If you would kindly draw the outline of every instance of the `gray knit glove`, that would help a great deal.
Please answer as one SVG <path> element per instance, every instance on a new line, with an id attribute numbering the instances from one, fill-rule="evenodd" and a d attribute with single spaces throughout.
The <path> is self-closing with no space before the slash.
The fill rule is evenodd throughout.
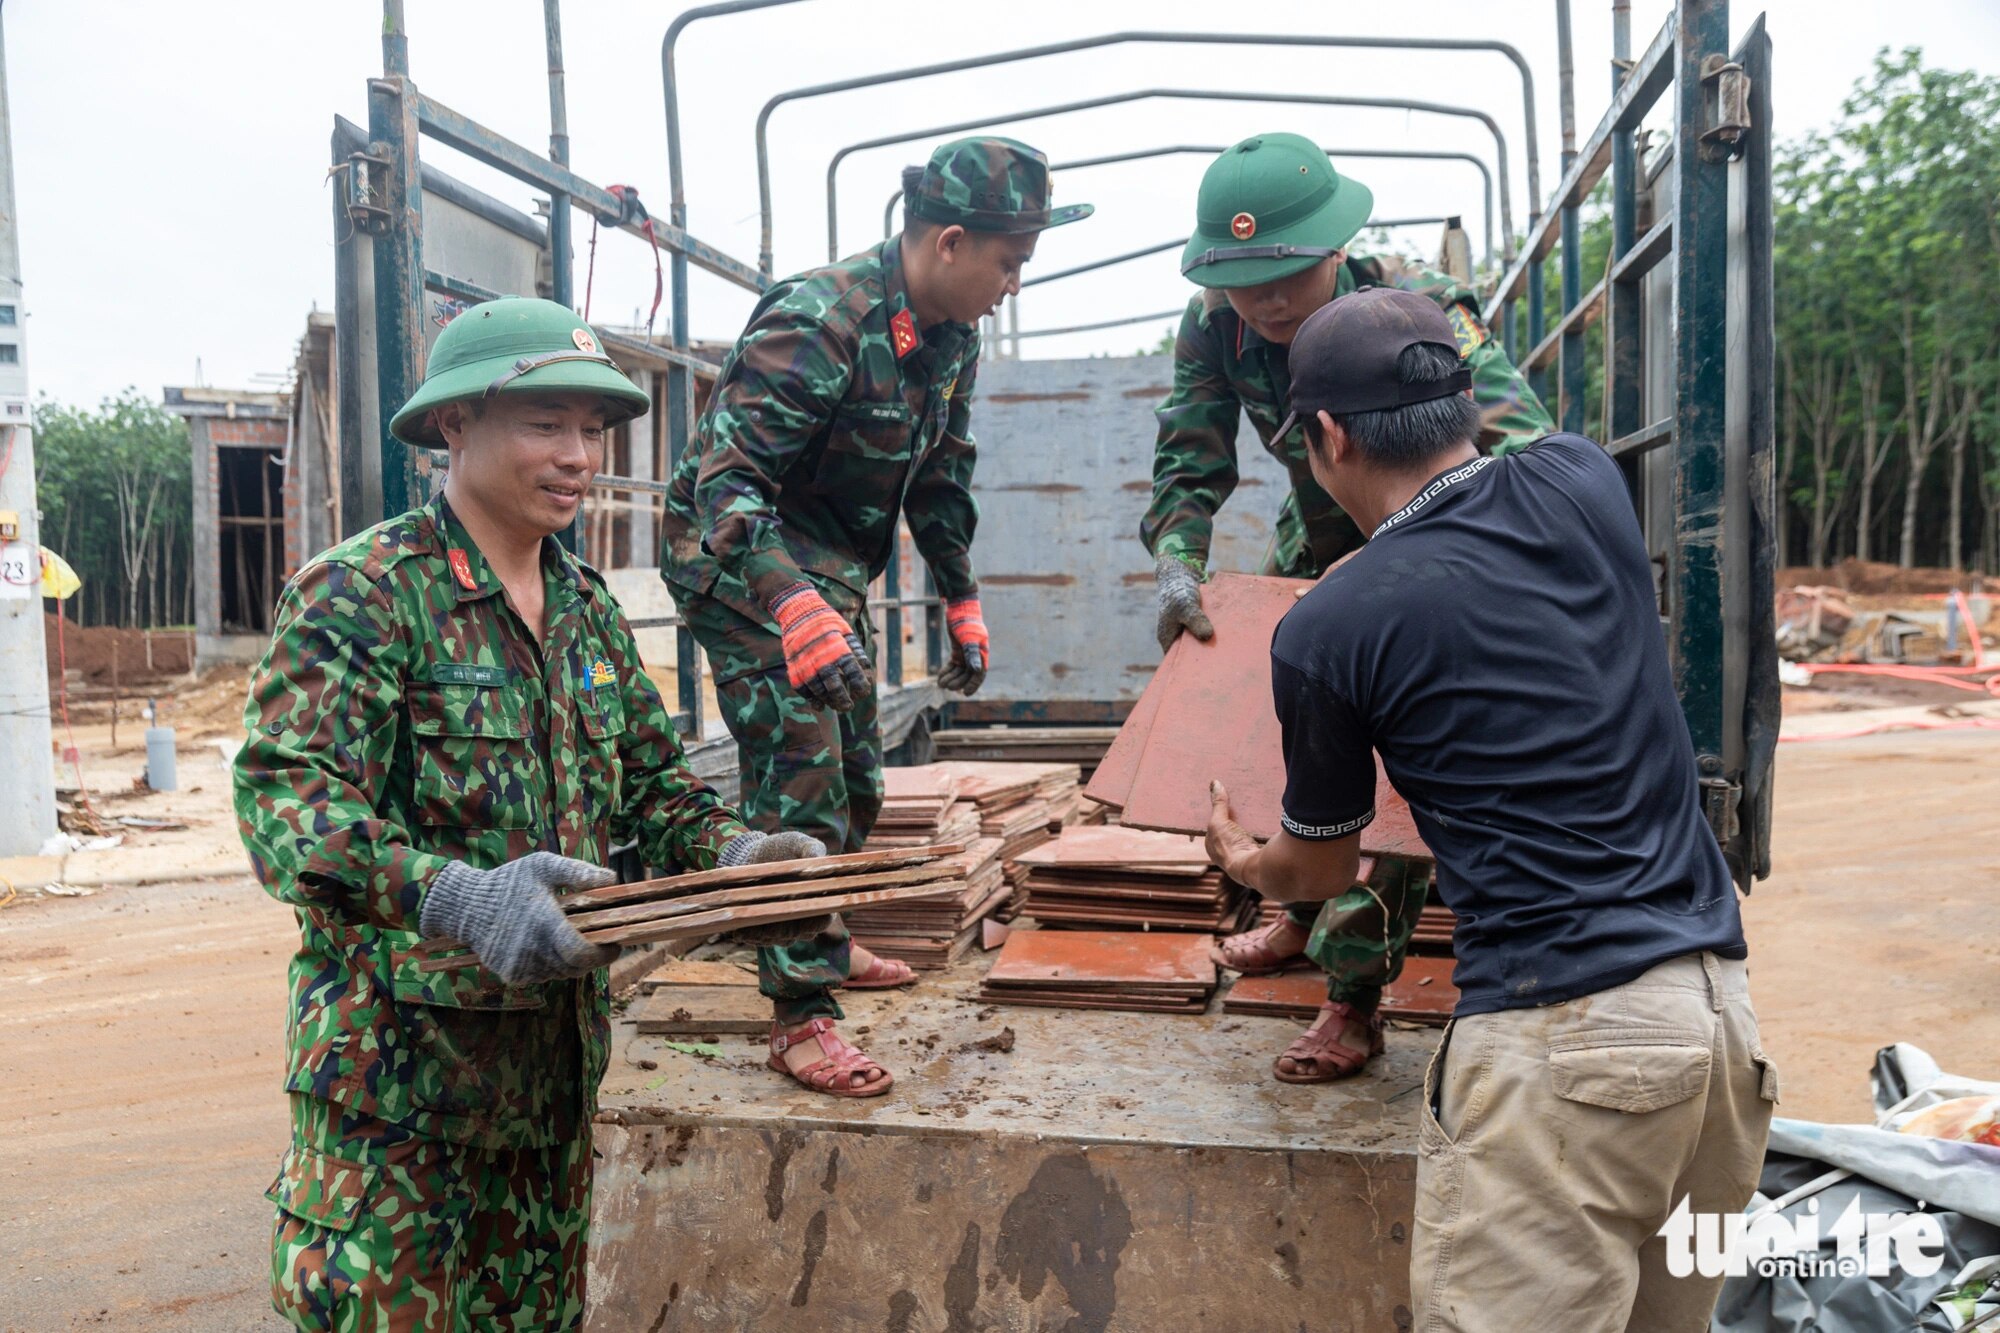
<path id="1" fill-rule="evenodd" d="M 807 834 L 790 830 L 772 835 L 749 830 L 725 846 L 718 860 L 719 867 L 730 867 L 818 857 L 828 854 L 823 843 Z M 776 947 L 811 938 L 831 928 L 835 919 L 830 913 L 810 918 L 752 926 L 728 933 L 724 938 L 731 943 L 753 947 Z"/>
<path id="2" fill-rule="evenodd" d="M 1157 638 L 1163 653 L 1169 648 L 1184 627 L 1201 641 L 1213 638 L 1213 627 L 1202 608 L 1200 577 L 1194 568 L 1176 555 L 1160 555 L 1155 563 L 1159 607 L 1157 627 Z"/>
<path id="3" fill-rule="evenodd" d="M 480 870 L 456 860 L 437 873 L 424 897 L 418 926 L 425 937 L 452 939 L 470 948 L 483 965 L 511 986 L 582 976 L 613 961 L 620 951 L 616 945 L 591 945 L 567 922 L 556 898 L 557 889 L 598 889 L 616 881 L 613 871 L 544 851 L 538 851 L 496 869 Z"/>

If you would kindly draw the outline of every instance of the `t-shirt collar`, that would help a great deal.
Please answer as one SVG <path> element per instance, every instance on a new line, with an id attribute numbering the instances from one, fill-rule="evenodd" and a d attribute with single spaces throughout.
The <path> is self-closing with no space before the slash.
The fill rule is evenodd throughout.
<path id="1" fill-rule="evenodd" d="M 1476 475 L 1496 460 L 1491 455 L 1483 455 L 1464 463 L 1453 467 L 1431 478 L 1408 503 L 1384 519 L 1371 535 L 1371 540 L 1433 508 L 1438 500 Z"/>

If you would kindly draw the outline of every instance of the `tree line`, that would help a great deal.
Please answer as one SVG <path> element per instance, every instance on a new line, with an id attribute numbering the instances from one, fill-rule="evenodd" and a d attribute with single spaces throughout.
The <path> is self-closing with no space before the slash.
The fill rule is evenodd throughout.
<path id="1" fill-rule="evenodd" d="M 1823 566 L 1842 557 L 2000 570 L 2000 79 L 1927 67 L 1917 49 L 1878 55 L 1872 75 L 1855 86 L 1836 125 L 1788 144 L 1774 172 L 1779 474 L 1787 508 L 1779 561 Z"/>
<path id="2" fill-rule="evenodd" d="M 82 587 L 61 608 L 77 624 L 155 627 L 193 623 L 191 460 L 186 422 L 131 389 L 93 410 L 64 406 L 45 397 L 37 403 L 34 442 L 42 544 L 63 557 L 81 578 Z"/>

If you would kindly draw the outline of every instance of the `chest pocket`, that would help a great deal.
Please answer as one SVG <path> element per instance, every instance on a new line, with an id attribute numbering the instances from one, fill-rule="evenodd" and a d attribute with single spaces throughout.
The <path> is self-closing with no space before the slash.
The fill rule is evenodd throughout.
<path id="1" fill-rule="evenodd" d="M 822 496 L 838 496 L 851 505 L 884 507 L 883 500 L 894 501 L 904 473 L 917 446 L 921 426 L 903 401 L 847 403 L 835 417 L 814 477 L 813 489 Z"/>
<path id="2" fill-rule="evenodd" d="M 534 827 L 535 803 L 541 787 L 540 760 L 530 733 L 527 698 L 515 687 L 456 684 L 411 684 L 406 694 L 413 753 L 413 815 L 422 824 L 461 828 L 526 829 Z"/>
<path id="3" fill-rule="evenodd" d="M 601 819 L 615 813 L 621 805 L 622 775 L 621 741 L 628 727 L 623 692 L 614 685 L 578 692 L 577 711 L 581 727 L 582 775 L 586 789 L 597 805 L 594 816 Z"/>

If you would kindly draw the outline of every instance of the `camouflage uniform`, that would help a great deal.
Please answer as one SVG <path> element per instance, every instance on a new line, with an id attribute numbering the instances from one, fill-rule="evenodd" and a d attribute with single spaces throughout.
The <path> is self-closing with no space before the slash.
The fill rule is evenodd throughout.
<path id="1" fill-rule="evenodd" d="M 1180 557 L 1200 572 L 1205 569 L 1214 517 L 1237 484 L 1236 446 L 1239 412 L 1247 414 L 1264 447 L 1286 467 L 1293 487 L 1281 507 L 1263 572 L 1311 579 L 1361 543 L 1364 536 L 1311 477 L 1302 434 L 1297 429 L 1280 441 L 1272 438 L 1285 416 L 1289 385 L 1287 347 L 1268 343 L 1236 315 L 1223 290 L 1212 287 L 1191 297 L 1176 340 L 1174 386 L 1159 408 L 1152 501 L 1141 523 L 1141 537 L 1150 553 Z M 1555 429 L 1544 405 L 1477 316 L 1477 295 L 1450 277 L 1411 260 L 1350 254 L 1338 274 L 1335 297 L 1364 287 L 1391 286 L 1423 293 L 1445 307 L 1474 376 L 1473 392 L 1483 417 L 1482 444 L 1501 454 L 1523 447 Z"/>
<path id="2" fill-rule="evenodd" d="M 540 849 L 602 865 L 614 843 L 635 837 L 648 864 L 708 868 L 744 826 L 686 767 L 661 697 L 646 676 L 618 606 L 598 574 L 545 541 L 546 634 L 538 644 L 502 596 L 501 584 L 442 498 L 339 544 L 299 573 L 282 596 L 271 648 L 251 679 L 246 744 L 235 759 L 235 808 L 255 872 L 269 893 L 296 908 L 303 941 L 292 963 L 287 1088 L 293 1097 L 294 1139 L 269 1194 L 279 1207 L 272 1273 L 277 1308 L 301 1328 L 458 1328 L 470 1320 L 533 1328 L 572 1327 L 582 1310 L 584 1237 L 590 1209 L 589 1127 L 609 1049 L 607 974 L 511 988 L 483 968 L 425 973 L 417 924 L 428 883 L 452 859 L 491 869 Z"/>
<path id="3" fill-rule="evenodd" d="M 771 598 L 805 581 L 849 624 L 874 658 L 865 591 L 888 565 L 899 515 L 907 513 L 913 539 L 944 601 L 977 594 L 970 552 L 979 510 L 970 490 L 976 452 L 968 421 L 981 343 L 973 327 L 951 322 L 920 328 L 909 302 L 900 234 L 861 254 L 778 282 L 764 294 L 722 369 L 692 447 L 673 469 L 663 529 L 662 571 L 686 624 L 709 655 L 723 719 L 738 743 L 745 817 L 759 828 L 808 831 L 835 853 L 860 849 L 882 807 L 881 748 L 874 691 L 849 713 L 814 708 L 789 682 Z M 941 146 L 905 204 L 911 215 L 989 232 L 1038 230 L 1088 216 L 1089 206 L 1048 207 L 1046 160 L 1010 140 L 974 139 Z M 847 934 L 836 920 L 833 932 L 788 947 L 759 950 L 760 986 L 786 1024 L 842 1014 L 830 990 L 847 977 Z"/>
<path id="4" fill-rule="evenodd" d="M 1328 1000 L 1358 1005 L 1365 1013 L 1373 1010 L 1383 988 L 1398 977 L 1428 893 L 1432 867 L 1427 862 L 1378 857 L 1369 882 L 1323 904 L 1300 904 L 1288 909 L 1295 921 L 1311 928 L 1304 954 L 1328 973 Z"/>
<path id="5" fill-rule="evenodd" d="M 1174 555 L 1204 571 L 1214 516 L 1237 483 L 1236 444 L 1239 410 L 1247 415 L 1266 448 L 1285 465 L 1293 485 L 1280 510 L 1262 572 L 1311 579 L 1363 542 L 1364 534 L 1311 477 L 1301 431 L 1273 441 L 1285 414 L 1289 381 L 1287 347 L 1268 343 L 1238 317 L 1221 289 L 1208 289 L 1191 298 L 1176 340 L 1174 387 L 1159 408 L 1153 500 L 1141 524 L 1141 538 L 1154 555 Z M 1555 429 L 1537 395 L 1478 318 L 1476 294 L 1446 275 L 1409 260 L 1349 255 L 1337 278 L 1335 296 L 1375 285 L 1420 291 L 1445 307 L 1474 376 L 1474 395 L 1483 419 L 1482 444 L 1501 454 L 1522 448 Z M 1287 909 L 1296 923 L 1313 931 L 1307 954 L 1329 970 L 1329 998 L 1338 1001 L 1368 1000 L 1396 975 L 1426 895 L 1427 872 L 1405 889 L 1399 863 L 1382 862 L 1391 886 L 1371 894 L 1358 890 L 1328 904 L 1304 903 Z"/>
<path id="6" fill-rule="evenodd" d="M 809 832 L 836 854 L 861 848 L 882 805 L 881 744 L 873 694 L 847 714 L 814 708 L 788 683 L 778 628 L 766 606 L 774 593 L 805 579 L 846 620 L 874 656 L 865 596 L 869 583 L 886 568 L 899 515 L 907 505 L 914 540 L 946 599 L 977 591 L 969 552 L 979 510 L 969 490 L 975 455 L 967 404 L 976 376 L 979 340 L 974 329 L 953 323 L 919 330 L 899 356 L 894 322 L 914 327 L 902 272 L 899 236 L 846 261 L 787 279 L 768 289 L 722 369 L 693 445 L 673 469 L 664 523 L 662 570 L 685 622 L 708 653 L 723 720 L 738 743 L 744 816 L 755 828 Z M 847 976 L 847 932 L 837 921 L 833 932 L 811 941 L 759 950 L 760 986 L 786 1023 L 842 1014 L 830 991 Z"/>

